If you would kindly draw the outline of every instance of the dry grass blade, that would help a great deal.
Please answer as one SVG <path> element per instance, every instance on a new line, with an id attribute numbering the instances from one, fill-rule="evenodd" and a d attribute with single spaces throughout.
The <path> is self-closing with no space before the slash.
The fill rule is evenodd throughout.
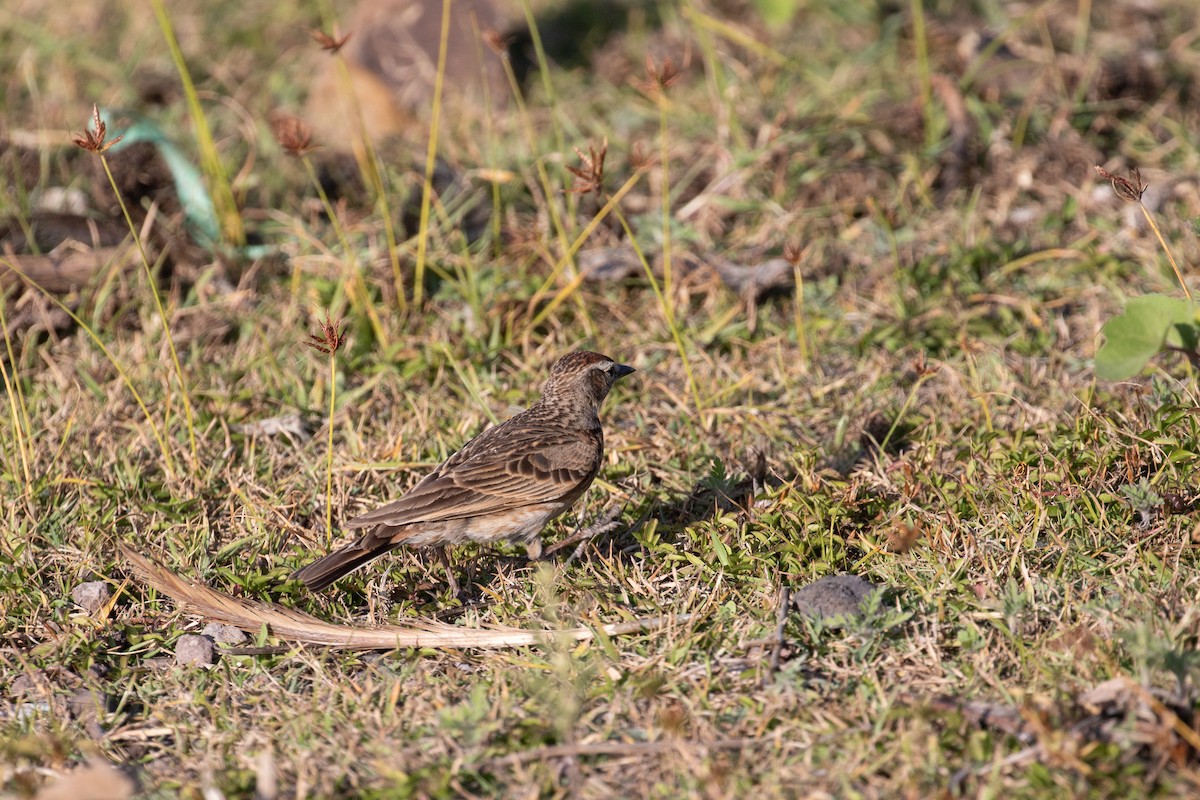
<path id="1" fill-rule="evenodd" d="M 431 620 L 412 626 L 383 626 L 367 628 L 333 624 L 296 610 L 238 599 L 201 583 L 186 579 L 121 543 L 119 550 L 134 572 L 156 590 L 168 595 L 191 612 L 255 633 L 266 624 L 272 634 L 286 640 L 348 650 L 386 650 L 402 648 L 473 648 L 490 649 L 539 645 L 557 637 L 565 636 L 576 641 L 590 640 L 597 633 L 588 627 L 559 630 L 529 630 L 510 628 L 468 629 Z M 600 630 L 609 636 L 651 631 L 691 617 L 683 615 L 676 617 L 655 617 L 601 626 Z"/>

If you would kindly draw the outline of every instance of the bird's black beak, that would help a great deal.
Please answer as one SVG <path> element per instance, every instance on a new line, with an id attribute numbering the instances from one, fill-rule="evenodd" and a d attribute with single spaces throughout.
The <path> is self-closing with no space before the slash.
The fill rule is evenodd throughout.
<path id="1" fill-rule="evenodd" d="M 617 364 L 613 367 L 612 371 L 614 375 L 614 380 L 624 377 L 636 371 L 633 367 L 621 364 Z"/>

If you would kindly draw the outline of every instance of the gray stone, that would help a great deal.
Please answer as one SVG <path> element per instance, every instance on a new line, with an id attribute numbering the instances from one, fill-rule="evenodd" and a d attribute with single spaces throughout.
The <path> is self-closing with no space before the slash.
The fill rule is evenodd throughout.
<path id="1" fill-rule="evenodd" d="M 81 724 L 90 737 L 97 740 L 103 738 L 105 732 L 101 720 L 107 706 L 108 698 L 106 694 L 100 691 L 86 688 L 77 690 L 68 700 L 68 710 L 72 718 Z"/>
<path id="2" fill-rule="evenodd" d="M 822 578 L 796 590 L 791 593 L 791 602 L 798 613 L 815 618 L 827 618 L 841 616 L 858 616 L 869 595 L 882 589 L 859 577 L 851 575 L 836 575 Z"/>
<path id="3" fill-rule="evenodd" d="M 211 638 L 216 644 L 233 645 L 240 645 L 248 641 L 248 636 L 241 629 L 221 623 L 211 622 L 202 630 L 202 635 Z"/>
<path id="4" fill-rule="evenodd" d="M 205 635 L 182 635 L 177 642 L 175 652 L 176 664 L 180 666 L 198 665 L 203 666 L 212 666 L 215 661 L 215 650 L 213 640 Z"/>
<path id="5" fill-rule="evenodd" d="M 105 581 L 91 581 L 76 586 L 71 593 L 72 600 L 90 614 L 94 615 L 102 609 L 112 596 L 111 588 Z"/>

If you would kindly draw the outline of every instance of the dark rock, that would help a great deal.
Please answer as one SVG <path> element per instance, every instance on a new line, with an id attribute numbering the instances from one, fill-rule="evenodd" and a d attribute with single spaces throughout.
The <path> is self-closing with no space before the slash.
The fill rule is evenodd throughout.
<path id="1" fill-rule="evenodd" d="M 859 577 L 851 575 L 837 575 L 825 577 L 791 592 L 791 602 L 798 613 L 815 618 L 828 618 L 840 616 L 855 616 L 861 613 L 863 606 L 871 594 L 882 589 Z"/>

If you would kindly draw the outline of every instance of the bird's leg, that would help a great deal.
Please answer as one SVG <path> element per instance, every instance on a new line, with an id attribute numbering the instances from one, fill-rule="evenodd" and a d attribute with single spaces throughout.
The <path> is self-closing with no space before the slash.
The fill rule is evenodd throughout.
<path id="1" fill-rule="evenodd" d="M 535 562 L 541 559 L 543 551 L 543 544 L 540 535 L 526 543 L 526 550 L 529 561 Z"/>
<path id="2" fill-rule="evenodd" d="M 438 556 L 446 570 L 447 580 L 448 585 L 454 597 L 458 597 L 460 593 L 460 588 L 454 572 L 453 566 L 450 558 L 448 546 L 439 546 L 437 549 Z"/>

